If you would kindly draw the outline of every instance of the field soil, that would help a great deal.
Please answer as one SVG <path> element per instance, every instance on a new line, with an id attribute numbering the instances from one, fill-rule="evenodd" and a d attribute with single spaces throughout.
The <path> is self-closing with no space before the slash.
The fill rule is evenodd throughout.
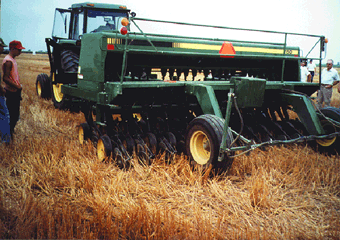
<path id="1" fill-rule="evenodd" d="M 192 170 L 185 155 L 178 155 L 169 164 L 162 155 L 157 156 L 151 166 L 142 166 L 133 159 L 132 168 L 125 170 L 119 169 L 114 162 L 97 162 L 95 146 L 90 142 L 79 145 L 77 126 L 85 121 L 82 113 L 75 113 L 55 109 L 51 101 L 40 99 L 36 96 L 35 83 L 38 73 L 51 73 L 47 55 L 22 54 L 17 59 L 23 90 L 20 120 L 15 128 L 15 143 L 9 146 L 0 143 L 0 238 L 13 239 L 43 238 L 48 239 L 203 239 L 340 239 L 340 155 L 328 156 L 317 152 L 306 144 L 294 144 L 289 146 L 269 147 L 265 150 L 258 149 L 250 153 L 236 158 L 230 170 L 224 174 L 216 175 L 198 170 Z M 334 90 L 332 106 L 340 107 L 339 94 Z"/>

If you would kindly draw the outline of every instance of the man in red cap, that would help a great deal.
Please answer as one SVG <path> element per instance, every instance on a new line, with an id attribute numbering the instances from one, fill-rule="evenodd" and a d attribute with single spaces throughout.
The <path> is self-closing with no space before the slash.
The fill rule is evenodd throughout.
<path id="1" fill-rule="evenodd" d="M 4 75 L 3 80 L 5 84 L 6 95 L 6 103 L 9 111 L 10 119 L 10 133 L 13 141 L 13 135 L 16 124 L 19 119 L 20 113 L 20 106 L 22 86 L 21 86 L 18 72 L 17 63 L 15 58 L 21 54 L 22 49 L 26 49 L 22 45 L 20 41 L 13 40 L 15 41 L 10 42 L 9 47 L 10 51 L 8 55 L 3 59 L 2 70 Z"/>

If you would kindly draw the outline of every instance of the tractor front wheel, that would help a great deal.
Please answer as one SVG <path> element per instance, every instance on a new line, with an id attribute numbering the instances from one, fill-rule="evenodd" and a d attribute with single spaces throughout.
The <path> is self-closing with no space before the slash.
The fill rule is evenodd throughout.
<path id="1" fill-rule="evenodd" d="M 48 99 L 51 97 L 51 91 L 50 84 L 51 86 L 50 79 L 47 74 L 43 73 L 37 76 L 36 85 L 36 91 L 37 95 L 39 98 Z"/>
<path id="2" fill-rule="evenodd" d="M 53 84 L 52 91 L 52 100 L 54 104 L 55 108 L 61 109 L 65 108 L 66 103 L 65 105 L 66 100 L 64 95 L 61 91 L 61 86 L 64 84 L 58 83 L 57 84 Z"/>

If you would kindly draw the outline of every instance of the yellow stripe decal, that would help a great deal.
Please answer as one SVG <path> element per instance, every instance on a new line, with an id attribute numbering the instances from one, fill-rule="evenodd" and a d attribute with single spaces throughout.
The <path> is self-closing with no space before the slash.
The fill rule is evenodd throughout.
<path id="1" fill-rule="evenodd" d="M 265 48 L 247 47 L 236 47 L 236 46 L 234 47 L 235 51 L 246 52 L 264 53 L 279 54 L 283 54 L 284 49 L 275 49 Z M 298 55 L 298 50 L 296 50 L 286 49 L 286 54 Z"/>
<path id="2" fill-rule="evenodd" d="M 174 42 L 173 47 L 178 48 L 190 49 L 205 50 L 215 50 L 219 51 L 221 48 L 221 46 L 217 45 L 202 44 L 186 43 L 175 43 Z"/>
<path id="3" fill-rule="evenodd" d="M 203 44 L 187 43 L 173 43 L 173 47 L 176 48 L 190 49 L 199 50 L 214 50 L 218 51 L 220 50 L 222 46 L 216 45 Z M 260 48 L 258 47 L 248 47 L 234 46 L 235 51 L 238 52 L 245 52 L 260 53 L 279 54 L 283 54 L 283 49 Z M 300 51 L 296 50 L 287 49 L 285 54 L 292 55 L 298 55 Z"/>

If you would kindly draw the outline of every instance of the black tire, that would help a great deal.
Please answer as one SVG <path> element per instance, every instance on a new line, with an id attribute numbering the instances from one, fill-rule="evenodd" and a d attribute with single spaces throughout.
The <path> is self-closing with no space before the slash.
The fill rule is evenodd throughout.
<path id="1" fill-rule="evenodd" d="M 79 55 L 75 53 L 70 50 L 63 50 L 61 53 L 61 66 L 65 73 L 76 73 L 78 72 L 79 60 Z"/>
<path id="2" fill-rule="evenodd" d="M 186 140 L 186 152 L 190 159 L 191 164 L 194 166 L 200 166 L 204 169 L 208 169 L 212 165 L 212 169 L 225 170 L 232 165 L 233 159 L 226 156 L 225 157 L 222 162 L 218 161 L 219 152 L 223 134 L 224 120 L 214 115 L 207 114 L 197 117 L 190 122 L 187 129 Z M 227 146 L 230 146 L 233 140 L 233 137 L 230 131 L 228 131 L 227 140 Z"/>
<path id="3" fill-rule="evenodd" d="M 322 139 L 316 140 L 318 147 L 319 151 L 321 152 L 333 154 L 339 152 L 340 142 L 340 137 L 338 136 L 331 139 Z M 334 120 L 338 122 L 340 122 L 340 109 L 333 107 L 326 107 L 319 110 L 325 115 L 325 116 Z M 321 123 L 323 127 L 327 134 L 334 133 L 332 132 L 340 131 L 340 128 L 335 126 L 331 123 L 322 117 L 321 118 Z"/>
<path id="4" fill-rule="evenodd" d="M 39 98 L 48 99 L 51 97 L 51 83 L 50 79 L 47 74 L 43 73 L 37 76 L 36 85 L 36 91 L 37 95 Z"/>
<path id="5" fill-rule="evenodd" d="M 78 72 L 79 60 L 79 55 L 75 53 L 70 50 L 63 50 L 61 53 L 61 66 L 65 73 L 76 73 Z M 52 100 L 56 109 L 65 109 L 69 108 L 71 109 L 70 103 L 71 103 L 67 96 L 64 95 L 61 91 L 61 86 L 63 85 L 62 83 L 52 84 L 51 89 Z M 52 81 L 53 83 L 55 75 L 52 75 L 53 80 Z"/>
<path id="6" fill-rule="evenodd" d="M 97 144 L 97 156 L 99 161 L 102 161 L 107 160 L 111 157 L 112 151 L 112 144 L 110 138 L 106 135 L 104 135 L 100 137 Z"/>
<path id="7" fill-rule="evenodd" d="M 92 132 L 90 127 L 87 122 L 80 124 L 78 131 L 79 141 L 81 145 L 83 145 L 85 141 L 91 138 L 92 136 Z"/>

